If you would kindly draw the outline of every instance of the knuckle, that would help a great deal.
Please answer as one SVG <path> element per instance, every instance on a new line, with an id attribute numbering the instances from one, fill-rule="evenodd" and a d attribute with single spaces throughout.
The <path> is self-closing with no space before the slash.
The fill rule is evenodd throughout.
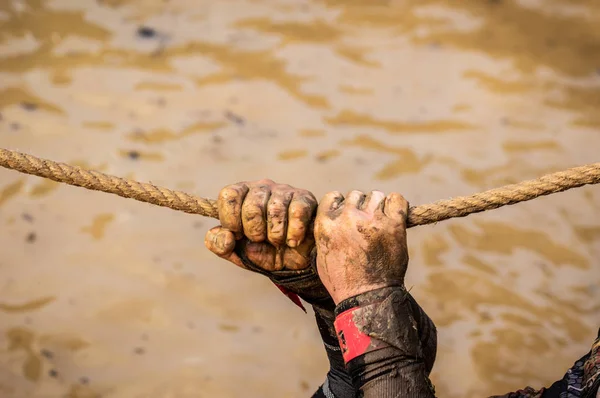
<path id="1" fill-rule="evenodd" d="M 261 185 L 276 185 L 276 184 L 273 180 L 269 179 L 263 179 L 256 181 L 256 184 Z"/>
<path id="2" fill-rule="evenodd" d="M 279 240 L 282 239 L 282 238 L 285 233 L 285 223 L 283 219 L 279 219 L 277 220 L 273 220 L 273 222 L 269 223 L 269 237 L 275 239 Z"/>
<path id="3" fill-rule="evenodd" d="M 316 201 L 316 199 L 312 192 L 302 189 L 295 189 L 294 197 L 302 198 L 307 201 L 310 202 Z"/>
<path id="4" fill-rule="evenodd" d="M 301 202 L 295 202 L 290 205 L 289 212 L 290 218 L 299 219 L 304 219 L 308 217 L 310 210 L 310 208 L 308 204 Z"/>
<path id="5" fill-rule="evenodd" d="M 268 207 L 267 213 L 267 217 L 269 220 L 273 220 L 274 222 L 281 223 L 283 222 L 286 216 L 286 210 L 287 210 L 284 204 L 282 203 L 273 203 L 272 205 Z"/>
<path id="6" fill-rule="evenodd" d="M 243 218 L 247 221 L 253 221 L 258 218 L 262 218 L 263 214 L 262 208 L 259 206 L 252 204 L 247 204 L 243 206 L 242 211 Z"/>
<path id="7" fill-rule="evenodd" d="M 282 203 L 274 203 L 267 208 L 267 219 L 272 219 L 281 221 L 286 219 L 287 217 L 288 208 Z"/>
<path id="8" fill-rule="evenodd" d="M 389 195 L 391 199 L 398 200 L 400 201 L 405 200 L 403 196 L 400 194 L 396 192 L 392 192 L 394 193 L 390 193 L 390 195 Z"/>
<path id="9" fill-rule="evenodd" d="M 224 188 L 220 191 L 218 199 L 220 200 L 229 201 L 237 199 L 240 195 L 239 189 L 237 187 L 233 186 L 229 186 L 229 187 Z"/>

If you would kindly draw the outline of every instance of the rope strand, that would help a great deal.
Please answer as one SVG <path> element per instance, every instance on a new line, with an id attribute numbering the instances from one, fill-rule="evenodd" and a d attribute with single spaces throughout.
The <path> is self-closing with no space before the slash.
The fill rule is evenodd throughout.
<path id="1" fill-rule="evenodd" d="M 128 179 L 122 178 L 83 168 L 40 158 L 27 154 L 0 148 L 0 166 L 17 171 L 92 190 L 100 191 L 189 213 L 218 219 L 217 205 L 215 200 L 197 197 L 186 193 Z M 464 217 L 471 214 L 485 211 L 586 185 L 600 183 L 600 162 L 545 175 L 539 178 L 497 188 L 467 196 L 456 197 L 429 204 L 414 206 L 409 209 L 407 225 L 409 227 L 434 223 L 451 218 Z"/>

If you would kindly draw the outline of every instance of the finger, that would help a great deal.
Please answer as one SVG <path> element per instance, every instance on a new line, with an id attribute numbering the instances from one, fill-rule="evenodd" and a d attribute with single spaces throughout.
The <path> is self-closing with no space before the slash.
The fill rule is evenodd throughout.
<path id="1" fill-rule="evenodd" d="M 283 261 L 287 270 L 302 270 L 308 268 L 310 265 L 310 263 L 306 256 L 302 255 L 298 250 L 294 250 L 287 248 L 284 253 L 284 259 Z"/>
<path id="2" fill-rule="evenodd" d="M 236 241 L 234 233 L 220 226 L 217 226 L 206 232 L 204 245 L 212 252 L 218 256 L 233 263 L 242 268 L 245 268 L 241 260 L 234 251 L 236 245 Z"/>
<path id="3" fill-rule="evenodd" d="M 243 236 L 243 228 L 241 216 L 242 204 L 249 190 L 248 186 L 244 183 L 237 183 L 239 184 L 230 185 L 222 189 L 219 194 L 217 204 L 220 222 L 223 228 L 225 228 L 233 232 L 238 240 Z"/>
<path id="4" fill-rule="evenodd" d="M 304 241 L 311 222 L 314 216 L 317 206 L 317 201 L 313 194 L 307 191 L 297 191 L 289 205 L 288 212 L 287 245 L 293 248 L 298 246 Z"/>
<path id="5" fill-rule="evenodd" d="M 271 193 L 270 186 L 265 184 L 252 186 L 246 196 L 242 205 L 242 223 L 245 236 L 252 242 L 261 242 L 265 240 L 267 236 L 266 213 L 267 204 Z"/>
<path id="6" fill-rule="evenodd" d="M 263 242 L 263 243 L 248 242 L 245 247 L 246 257 L 255 265 L 266 271 L 274 271 L 283 269 L 283 264 L 281 261 L 277 262 L 277 248 L 272 245 Z"/>
<path id="7" fill-rule="evenodd" d="M 378 191 L 372 191 L 365 199 L 364 203 L 362 208 L 366 213 L 373 214 L 380 205 L 382 201 L 384 201 L 386 196 L 384 192 Z"/>
<path id="8" fill-rule="evenodd" d="M 385 215 L 392 219 L 400 221 L 405 225 L 408 211 L 409 204 L 403 196 L 397 193 L 391 193 L 386 197 L 384 206 L 383 210 Z"/>
<path id="9" fill-rule="evenodd" d="M 276 246 L 280 246 L 285 244 L 288 221 L 288 208 L 292 199 L 294 191 L 291 187 L 285 188 L 272 191 L 267 206 L 267 238 L 270 243 Z"/>
<path id="10" fill-rule="evenodd" d="M 340 208 L 341 208 L 344 202 L 344 197 L 341 193 L 337 191 L 333 191 L 326 194 L 322 199 L 318 206 L 317 211 L 317 218 L 324 216 L 330 216 L 334 212 Z"/>
<path id="11" fill-rule="evenodd" d="M 366 197 L 366 196 L 363 192 L 356 190 L 354 190 L 349 192 L 346 198 L 345 202 L 347 206 L 351 206 L 357 208 L 361 208 L 362 205 Z"/>

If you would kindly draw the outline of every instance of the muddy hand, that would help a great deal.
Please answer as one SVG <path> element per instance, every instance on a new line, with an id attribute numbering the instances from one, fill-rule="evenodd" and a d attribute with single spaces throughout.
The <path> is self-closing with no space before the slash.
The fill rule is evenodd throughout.
<path id="1" fill-rule="evenodd" d="M 406 235 L 406 218 L 408 210 L 408 203 L 401 195 L 394 193 L 387 196 L 379 191 L 374 191 L 367 195 L 359 191 L 351 191 L 346 198 L 338 192 L 332 192 L 326 195 L 319 205 L 315 222 L 315 234 L 317 249 L 317 267 L 320 278 L 336 304 L 346 299 L 365 292 L 388 286 L 403 286 L 408 263 L 408 255 Z"/>
<path id="2" fill-rule="evenodd" d="M 218 256 L 246 269 L 256 267 L 260 270 L 268 272 L 286 270 L 301 270 L 310 266 L 309 255 L 314 246 L 314 239 L 309 227 L 315 214 L 317 202 L 313 194 L 308 191 L 281 184 L 266 179 L 254 182 L 243 182 L 225 187 L 218 196 L 218 206 L 220 225 L 208 231 L 205 238 L 205 246 Z M 247 259 L 253 264 L 248 264 Z"/>

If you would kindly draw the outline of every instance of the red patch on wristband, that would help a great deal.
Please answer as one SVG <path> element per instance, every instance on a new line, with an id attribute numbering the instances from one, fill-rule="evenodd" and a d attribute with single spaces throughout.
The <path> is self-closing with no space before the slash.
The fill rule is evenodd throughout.
<path id="1" fill-rule="evenodd" d="M 305 313 L 307 312 L 300 299 L 298 295 L 290 291 L 284 287 L 279 285 L 275 283 L 275 286 L 295 304 L 302 309 Z"/>
<path id="2" fill-rule="evenodd" d="M 361 332 L 354 322 L 353 315 L 353 311 L 359 308 L 354 308 L 348 310 L 337 316 L 334 324 L 337 334 L 338 340 L 345 363 L 347 363 L 353 359 L 365 353 L 371 344 L 371 337 Z"/>

